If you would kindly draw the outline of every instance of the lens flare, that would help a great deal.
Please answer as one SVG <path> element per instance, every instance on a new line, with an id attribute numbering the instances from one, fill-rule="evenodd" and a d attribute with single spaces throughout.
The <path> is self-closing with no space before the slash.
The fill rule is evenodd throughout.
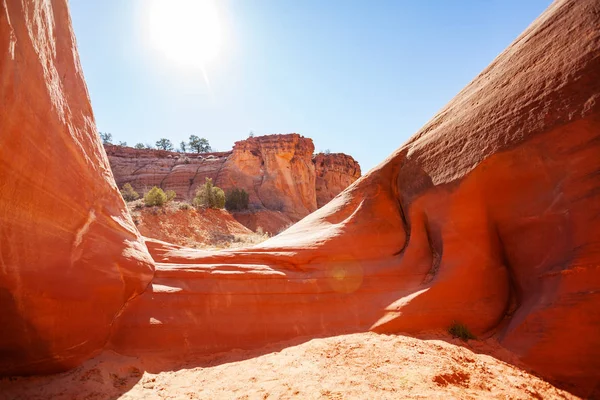
<path id="1" fill-rule="evenodd" d="M 213 0 L 145 0 L 144 7 L 146 15 L 145 22 L 145 38 L 152 49 L 164 59 L 179 66 L 204 69 L 219 56 L 222 45 L 223 32 L 217 5 Z"/>
<path id="2" fill-rule="evenodd" d="M 353 293 L 361 287 L 363 281 L 364 273 L 363 269 L 360 263 L 355 260 L 348 259 L 346 260 L 342 260 L 332 261 L 327 264 L 326 275 L 327 273 L 327 280 L 331 288 L 338 293 Z"/>

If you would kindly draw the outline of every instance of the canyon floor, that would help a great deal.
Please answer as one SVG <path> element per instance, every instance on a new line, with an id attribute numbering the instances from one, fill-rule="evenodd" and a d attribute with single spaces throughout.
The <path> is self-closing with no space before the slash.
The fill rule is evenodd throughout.
<path id="1" fill-rule="evenodd" d="M 0 399 L 6 399 L 165 399 L 282 399 L 291 398 L 314 399 L 450 399 L 492 398 L 497 399 L 576 399 L 573 395 L 557 388 L 520 368 L 514 356 L 501 348 L 494 339 L 473 340 L 466 343 L 438 332 L 420 338 L 370 333 L 362 333 L 315 339 L 301 339 L 275 344 L 256 350 L 237 350 L 194 359 L 171 361 L 133 358 L 106 351 L 99 356 L 68 372 L 50 376 L 0 379 Z"/>

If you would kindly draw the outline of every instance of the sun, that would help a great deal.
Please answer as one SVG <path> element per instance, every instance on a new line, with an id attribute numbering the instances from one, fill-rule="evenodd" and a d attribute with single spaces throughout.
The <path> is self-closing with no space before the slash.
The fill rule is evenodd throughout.
<path id="1" fill-rule="evenodd" d="M 214 0 L 145 0 L 144 5 L 146 13 L 146 28 L 145 36 L 149 46 L 165 59 L 179 66 L 204 69 L 217 58 L 221 50 L 222 42 L 222 29 L 217 6 Z"/>

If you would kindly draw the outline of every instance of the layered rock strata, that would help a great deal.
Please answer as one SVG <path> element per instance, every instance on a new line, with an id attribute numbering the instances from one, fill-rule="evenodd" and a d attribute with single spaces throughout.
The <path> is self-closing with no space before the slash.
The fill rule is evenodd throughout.
<path id="1" fill-rule="evenodd" d="M 80 74 L 77 68 L 46 76 L 38 61 L 41 53 L 52 67 L 53 53 L 41 51 L 44 43 L 69 44 L 57 68 L 69 68 L 68 58 L 75 55 L 64 1 L 42 2 L 7 0 L 1 9 L 11 17 L 0 20 L 0 41 L 3 45 L 2 76 L 13 76 L 0 86 L 9 112 L 0 115 L 2 133 L 0 187 L 2 277 L 4 324 L 9 334 L 2 337 L 3 349 L 21 349 L 6 356 L 2 372 L 39 372 L 66 359 L 68 368 L 101 346 L 101 338 L 111 331 L 107 347 L 120 353 L 177 356 L 212 353 L 235 348 L 255 348 L 268 343 L 299 336 L 310 337 L 362 331 L 393 333 L 445 330 L 454 322 L 462 323 L 478 336 L 494 337 L 540 375 L 583 397 L 599 396 L 600 343 L 600 232 L 598 225 L 600 210 L 600 0 L 558 0 L 404 146 L 321 208 L 276 237 L 254 248 L 215 252 L 189 249 L 154 240 L 145 242 L 157 266 L 153 280 L 142 294 L 133 298 L 150 276 L 151 265 L 117 194 L 91 124 L 91 113 Z M 38 200 L 59 182 L 70 189 L 56 196 L 55 208 Z M 35 157 L 26 154 L 39 143 L 32 139 L 51 140 Z M 53 101 L 59 88 L 75 94 Z M 93 222 L 88 224 L 89 207 L 97 206 Z M 14 69 L 14 54 L 24 67 L 32 71 Z M 75 171 L 64 179 L 65 163 Z M 22 27 L 41 22 L 45 24 L 27 31 Z M 49 34 L 55 20 L 61 26 Z M 19 84 L 19 96 L 10 88 Z M 28 10 L 37 11 L 33 22 Z M 87 303 L 94 299 L 94 313 Z"/>
<path id="2" fill-rule="evenodd" d="M 185 154 L 156 150 L 140 150 L 126 147 L 110 145 L 105 146 L 116 181 L 119 186 L 129 183 L 138 191 L 143 192 L 155 186 L 176 192 L 178 199 L 192 200 L 198 186 L 204 183 L 206 178 L 211 178 L 215 184 L 226 191 L 233 188 L 242 188 L 249 194 L 250 210 L 255 211 L 270 211 L 281 212 L 291 221 L 295 222 L 322 206 L 360 177 L 360 166 L 352 157 L 344 154 L 320 154 L 313 156 L 314 148 L 312 140 L 297 134 L 256 136 L 236 142 L 231 152 L 196 154 Z M 282 225 L 278 225 L 274 230 L 281 229 Z M 264 219 L 260 216 L 253 219 Z"/>

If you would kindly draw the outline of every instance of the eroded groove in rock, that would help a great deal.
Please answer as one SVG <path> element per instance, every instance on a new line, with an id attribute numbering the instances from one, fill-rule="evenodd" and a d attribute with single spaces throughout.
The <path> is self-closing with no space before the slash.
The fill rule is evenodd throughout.
<path id="1" fill-rule="evenodd" d="M 324 206 L 284 232 L 255 248 L 216 252 L 200 251 L 148 240 L 149 251 L 160 264 L 150 288 L 132 300 L 115 323 L 109 346 L 120 353 L 176 355 L 258 347 L 278 340 L 370 330 L 391 333 L 446 329 L 453 321 L 460 321 L 477 335 L 498 328 L 511 302 L 511 287 L 518 287 L 518 305 L 498 336 L 500 343 L 547 379 L 553 380 L 584 396 L 594 394 L 600 377 L 600 233 L 598 229 L 600 141 L 600 25 L 598 0 L 557 0 L 505 51 L 403 147 Z M 36 114 L 47 115 L 55 103 L 37 93 L 47 93 L 46 80 L 36 60 L 28 81 L 5 81 L 1 89 L 10 106 L 0 118 L 1 130 L 10 134 L 0 136 L 0 186 L 17 189 L 0 192 L 2 282 L 0 289 L 9 335 L 3 346 L 18 350 L 9 355 L 30 372 L 41 371 L 33 363 L 85 342 L 98 343 L 95 332 L 106 332 L 106 320 L 127 300 L 142 290 L 151 268 L 108 172 L 107 163 L 88 121 L 93 121 L 82 78 L 73 69 L 63 72 L 79 83 L 71 88 L 82 109 L 69 126 L 83 131 L 69 132 L 58 113 L 51 113 L 45 127 L 20 123 L 27 120 L 21 99 L 37 99 Z M 104 209 L 130 229 L 115 231 L 105 212 L 101 212 L 82 241 L 84 265 L 67 277 L 60 276 L 78 228 L 83 225 L 93 204 L 88 186 Z M 103 308 L 89 321 L 89 305 L 68 313 L 84 322 L 75 326 L 68 319 L 54 332 L 39 317 L 57 312 L 59 316 L 100 291 Z M 39 60 L 23 33 L 23 13 L 17 0 L 8 2 L 16 38 L 15 59 Z M 34 200 L 41 193 L 53 193 L 46 184 L 66 186 L 56 199 L 57 207 Z M 317 207 L 311 196 L 311 201 L 284 205 L 297 213 Z M 247 143 L 239 157 L 258 158 L 259 147 Z M 13 74 L 14 62 L 4 56 L 2 76 Z M 27 347 L 19 334 L 36 330 L 41 336 L 24 338 L 39 347 Z M 434 280 L 426 279 L 436 263 L 432 243 L 441 256 Z M 74 288 L 66 294 L 56 289 L 57 276 Z M 35 162 L 46 166 L 43 182 L 38 169 L 20 169 Z M 277 186 L 266 178 L 257 191 L 266 203 L 267 184 Z M 116 272 L 128 271 L 126 287 L 117 284 Z M 6 42 L 11 30 L 0 19 L 1 38 Z M 257 170 L 243 172 L 252 187 Z M 79 353 L 68 364 L 75 365 L 85 354 Z M 86 345 L 87 356 L 97 347 Z M 18 100 L 13 94 L 18 90 L 24 93 Z M 298 153 L 290 150 L 288 162 Z"/>

